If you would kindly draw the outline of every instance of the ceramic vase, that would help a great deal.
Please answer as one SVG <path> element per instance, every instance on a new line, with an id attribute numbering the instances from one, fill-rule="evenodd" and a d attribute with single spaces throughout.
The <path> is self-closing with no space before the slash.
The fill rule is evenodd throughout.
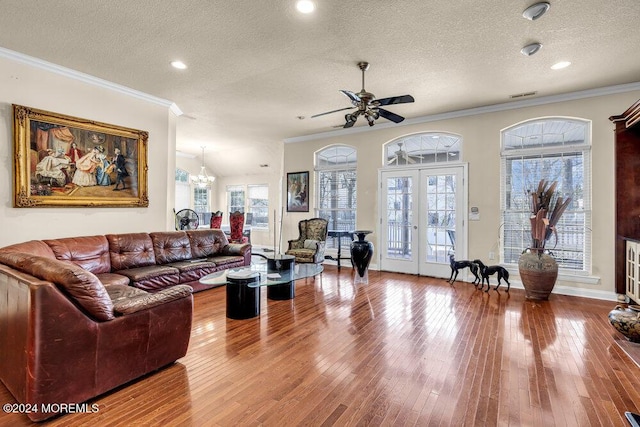
<path id="1" fill-rule="evenodd" d="M 626 337 L 629 341 L 638 343 L 640 340 L 640 312 L 618 305 L 609 313 L 608 317 L 611 324 L 614 328 Z"/>
<path id="2" fill-rule="evenodd" d="M 520 256 L 518 264 L 519 273 L 525 292 L 526 298 L 533 300 L 548 300 L 557 279 L 558 273 L 558 265 L 554 258 L 541 250 L 532 249 L 528 249 Z"/>
<path id="3" fill-rule="evenodd" d="M 366 281 L 367 270 L 372 257 L 373 256 L 374 246 L 372 242 L 365 240 L 365 235 L 372 233 L 372 231 L 366 230 L 358 230 L 353 232 L 358 238 L 358 240 L 354 240 L 351 244 L 351 260 L 357 271 L 357 279 Z"/>

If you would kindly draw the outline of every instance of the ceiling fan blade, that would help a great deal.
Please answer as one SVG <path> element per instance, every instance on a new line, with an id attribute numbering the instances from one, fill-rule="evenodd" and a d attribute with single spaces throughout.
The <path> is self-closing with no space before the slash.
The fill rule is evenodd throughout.
<path id="1" fill-rule="evenodd" d="M 344 108 L 338 109 L 322 113 L 311 116 L 310 118 L 313 118 L 329 114 L 337 112 L 352 109 L 356 107 L 346 107 Z"/>
<path id="2" fill-rule="evenodd" d="M 382 106 L 386 105 L 406 103 L 411 103 L 415 101 L 415 99 L 410 95 L 405 95 L 401 96 L 397 96 L 379 99 L 375 101 Z"/>
<path id="3" fill-rule="evenodd" d="M 357 106 L 361 101 L 360 97 L 353 92 L 345 90 L 340 90 L 341 94 L 342 93 L 350 99 L 351 103 L 355 106 Z"/>
<path id="4" fill-rule="evenodd" d="M 405 118 L 401 116 L 384 109 L 380 108 L 378 110 L 379 115 L 393 122 L 398 123 L 402 122 Z"/>

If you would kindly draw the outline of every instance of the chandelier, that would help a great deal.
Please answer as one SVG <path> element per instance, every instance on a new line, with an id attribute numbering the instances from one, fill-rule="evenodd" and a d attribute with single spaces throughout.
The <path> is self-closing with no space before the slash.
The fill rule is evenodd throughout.
<path id="1" fill-rule="evenodd" d="M 193 184 L 198 186 L 200 188 L 206 188 L 210 186 L 215 180 L 215 176 L 209 176 L 205 168 L 204 161 L 204 149 L 206 148 L 202 145 L 202 165 L 199 174 L 196 176 L 191 175 L 190 178 Z"/>

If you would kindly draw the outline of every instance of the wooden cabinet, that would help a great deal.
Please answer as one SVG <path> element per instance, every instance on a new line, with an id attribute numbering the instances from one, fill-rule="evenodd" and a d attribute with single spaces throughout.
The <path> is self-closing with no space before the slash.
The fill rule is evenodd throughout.
<path id="1" fill-rule="evenodd" d="M 616 233 L 615 252 L 615 284 L 616 292 L 620 294 L 627 294 L 626 267 L 627 260 L 626 247 L 626 239 L 640 240 L 640 99 L 622 114 L 610 117 L 611 121 L 615 123 L 615 197 L 616 201 L 615 228 Z M 640 302 L 634 298 L 635 302 Z"/>
<path id="2" fill-rule="evenodd" d="M 632 240 L 626 240 L 626 266 L 625 271 L 626 295 L 636 303 L 640 301 L 640 242 Z"/>

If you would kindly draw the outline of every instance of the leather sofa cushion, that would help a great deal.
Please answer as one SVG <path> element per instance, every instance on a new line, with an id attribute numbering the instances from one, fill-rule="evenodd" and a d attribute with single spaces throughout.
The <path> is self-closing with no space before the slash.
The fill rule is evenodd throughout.
<path id="1" fill-rule="evenodd" d="M 153 244 L 156 260 L 158 264 L 166 264 L 178 261 L 188 260 L 192 258 L 190 243 L 188 236 L 184 231 L 175 231 L 173 232 L 154 232 L 150 234 Z"/>
<path id="2" fill-rule="evenodd" d="M 0 253 L 0 262 L 18 270 L 28 273 L 37 278 L 51 282 L 61 288 L 79 305 L 90 315 L 97 320 L 105 321 L 114 319 L 113 304 L 104 286 L 95 275 L 70 262 L 40 256 L 36 256 L 26 253 L 11 252 L 7 253 Z"/>
<path id="3" fill-rule="evenodd" d="M 32 240 L 30 241 L 16 244 L 4 247 L 1 251 L 4 252 L 18 252 L 27 253 L 33 255 L 46 257 L 51 258 L 55 258 L 55 254 L 52 250 L 47 244 L 40 240 Z"/>
<path id="4" fill-rule="evenodd" d="M 117 314 L 124 315 L 130 314 L 153 307 L 188 296 L 192 293 L 192 287 L 185 285 L 178 285 L 167 288 L 154 293 L 149 293 L 143 290 L 127 286 L 114 285 L 107 288 L 110 297 L 114 305 L 114 310 Z"/>
<path id="5" fill-rule="evenodd" d="M 109 247 L 112 271 L 117 271 L 132 268 L 155 265 L 156 261 L 151 238 L 148 233 L 129 233 L 127 234 L 110 234 L 106 235 Z"/>
<path id="6" fill-rule="evenodd" d="M 178 269 L 168 266 L 163 266 L 154 265 L 150 266 L 140 267 L 116 271 L 115 273 L 126 276 L 131 280 L 130 285 L 134 286 L 147 291 L 157 291 L 166 287 L 180 284 L 180 274 Z"/>
<path id="7" fill-rule="evenodd" d="M 45 240 L 44 241 L 53 251 L 57 259 L 65 261 L 70 261 L 95 274 L 102 273 L 107 273 L 111 271 L 109 248 L 107 240 L 105 236 L 87 236 L 85 237 L 79 237 Z"/>
<path id="8" fill-rule="evenodd" d="M 219 255 L 208 259 L 208 261 L 215 262 L 219 269 L 225 269 L 242 266 L 244 265 L 244 257 L 238 255 L 232 256 Z"/>
<path id="9" fill-rule="evenodd" d="M 193 258 L 205 258 L 217 255 L 229 244 L 228 240 L 224 232 L 218 229 L 204 229 L 202 230 L 188 230 L 186 233 L 189 239 Z"/>
<path id="10" fill-rule="evenodd" d="M 179 283 L 183 284 L 197 281 L 202 277 L 206 275 L 220 270 L 220 268 L 215 261 L 217 258 L 213 258 L 209 261 L 200 261 L 196 262 L 188 261 L 180 261 L 166 265 L 176 268 L 180 271 L 179 278 Z"/>
<path id="11" fill-rule="evenodd" d="M 100 273 L 95 275 L 101 282 L 105 287 L 112 285 L 118 285 L 129 286 L 130 279 L 126 276 L 114 273 Z"/>

